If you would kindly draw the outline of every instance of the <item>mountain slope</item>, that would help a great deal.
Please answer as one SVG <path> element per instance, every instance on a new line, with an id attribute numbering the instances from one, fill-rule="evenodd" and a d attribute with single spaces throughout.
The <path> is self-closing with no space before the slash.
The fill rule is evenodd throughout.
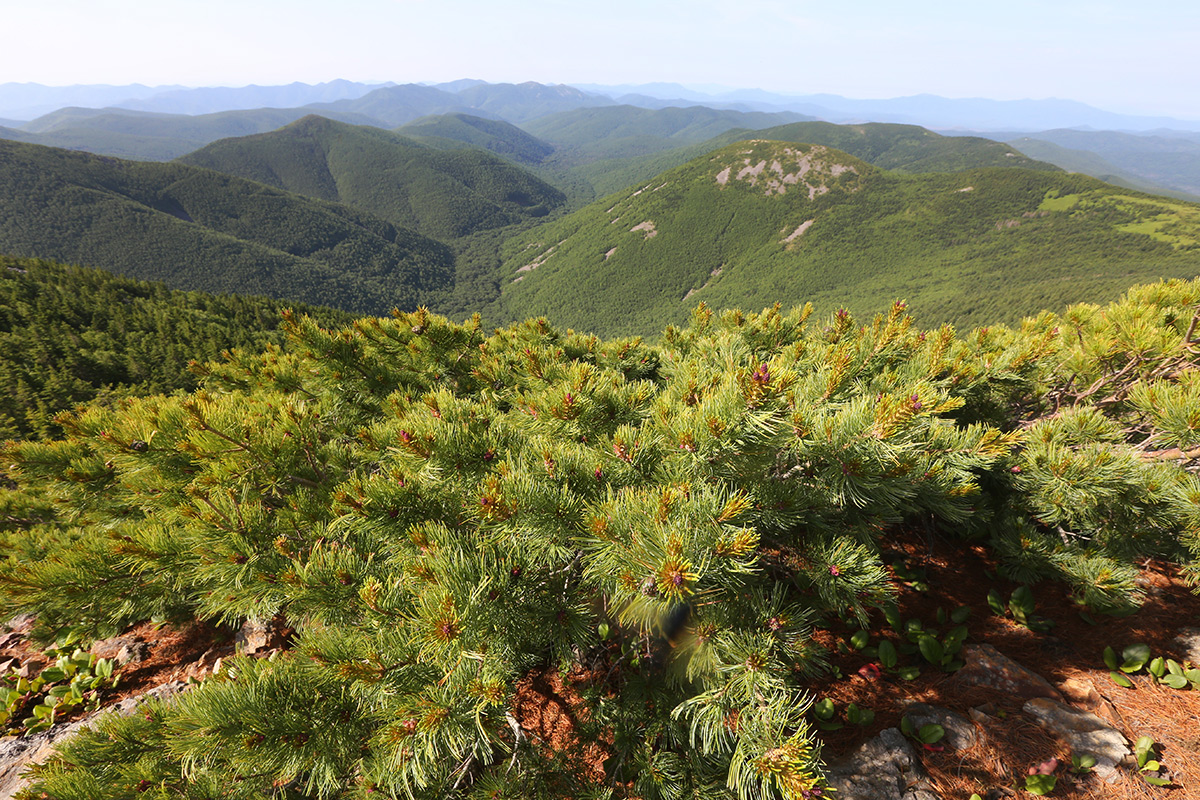
<path id="1" fill-rule="evenodd" d="M 755 308 L 779 302 L 787 306 L 811 300 L 843 304 L 856 313 L 879 310 L 898 297 L 920 303 L 926 321 L 969 324 L 1005 321 L 1071 301 L 1110 297 L 1145 277 L 1192 277 L 1200 273 L 1200 207 L 1126 192 L 1086 177 L 1017 168 L 914 175 L 887 172 L 825 146 L 754 141 L 732 144 L 533 231 L 507 246 L 502 297 L 491 311 L 500 321 L 544 314 L 557 323 L 601 333 L 652 333 L 668 323 L 681 322 L 699 301 L 715 307 Z"/>
<path id="2" fill-rule="evenodd" d="M 295 195 L 243 179 L 185 165 L 127 161 L 35 145 L 0 141 L 0 252 L 92 265 L 136 278 L 162 281 L 175 288 L 268 295 L 369 313 L 385 313 L 393 307 L 412 308 L 449 287 L 453 281 L 453 257 L 446 246 L 357 211 Z"/>
<path id="3" fill-rule="evenodd" d="M 396 132 L 425 144 L 443 149 L 454 147 L 471 146 L 488 150 L 498 155 L 526 164 L 539 164 L 554 152 L 554 146 L 503 120 L 493 120 L 466 114 L 456 113 L 424 117 L 399 127 Z"/>
<path id="4" fill-rule="evenodd" d="M 564 201 L 562 193 L 508 161 L 479 149 L 441 151 L 396 134 L 374 128 L 347 125 L 316 116 L 309 116 L 278 131 L 214 143 L 179 160 L 183 163 L 206 167 L 309 196 L 351 206 L 388 221 L 444 240 L 541 217 Z"/>

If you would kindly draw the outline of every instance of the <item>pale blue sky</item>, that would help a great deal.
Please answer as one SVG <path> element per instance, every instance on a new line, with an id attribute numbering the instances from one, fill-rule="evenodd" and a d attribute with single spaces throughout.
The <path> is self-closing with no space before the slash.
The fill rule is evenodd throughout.
<path id="1" fill-rule="evenodd" d="M 602 3 L 535 0 L 207 0 L 198 3 L 172 0 L 0 0 L 5 31 L 0 52 L 0 82 L 225 85 L 319 82 L 335 79 L 429 82 L 469 77 L 495 82 L 614 83 L 675 82 L 875 98 L 930 93 L 951 97 L 1066 98 L 1121 112 L 1159 113 L 1200 120 L 1200 2 L 1172 0 L 1145 4 L 1067 0 L 951 1 L 717 0 L 612 0 Z"/>

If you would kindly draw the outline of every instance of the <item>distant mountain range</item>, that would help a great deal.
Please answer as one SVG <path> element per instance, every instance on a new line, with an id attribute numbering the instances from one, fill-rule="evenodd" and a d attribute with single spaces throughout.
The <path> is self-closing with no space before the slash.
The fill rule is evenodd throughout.
<path id="1" fill-rule="evenodd" d="M 427 89 L 420 101 L 426 110 L 404 119 L 378 117 L 392 126 L 429 114 L 465 110 L 518 123 L 570 108 L 624 104 L 650 108 L 697 105 L 730 110 L 777 112 L 787 111 L 835 122 L 879 121 L 981 131 L 1036 130 L 1075 127 L 1131 131 L 1162 129 L 1200 131 L 1200 120 L 1118 114 L 1070 100 L 1050 99 L 1000 101 L 980 98 L 953 99 L 926 94 L 884 99 L 854 99 L 831 94 L 789 94 L 752 89 L 690 89 L 679 84 L 599 85 L 492 84 L 477 80 L 462 80 L 434 85 L 406 84 L 408 95 Z M 0 118 L 25 121 L 65 106 L 116 107 L 153 112 L 199 114 L 226 110 L 315 106 L 319 109 L 371 114 L 378 98 L 360 104 L 355 102 L 381 90 L 401 88 L 393 84 L 369 84 L 338 80 L 314 85 L 295 83 L 282 86 L 210 87 L 87 86 L 50 87 L 33 84 L 0 83 Z M 388 101 L 389 114 L 393 114 L 394 99 Z"/>
<path id="2" fill-rule="evenodd" d="M 558 323 L 607 334 L 654 333 L 703 301 L 715 307 L 790 304 L 809 299 L 870 313 L 896 297 L 917 301 L 928 320 L 982 325 L 1078 300 L 1110 300 L 1127 285 L 1162 277 L 1200 275 L 1200 207 L 1184 201 L 1200 189 L 1200 132 L 1157 130 L 1151 134 L 1015 128 L 980 136 L 884 122 L 836 124 L 796 112 L 665 104 L 647 108 L 565 86 L 470 81 L 370 88 L 359 94 L 297 107 L 227 110 L 193 115 L 127 108 L 62 108 L 16 127 L 0 126 L 0 252 L 93 265 L 180 288 L 257 293 L 366 313 L 423 305 L 459 318 L 481 310 L 490 324 L 546 314 Z M 354 95 L 353 85 L 245 87 L 243 102 L 305 99 L 309 90 Z M 219 95 L 172 94 L 173 102 L 200 107 Z M 1127 189 L 1060 170 L 1096 173 Z"/>

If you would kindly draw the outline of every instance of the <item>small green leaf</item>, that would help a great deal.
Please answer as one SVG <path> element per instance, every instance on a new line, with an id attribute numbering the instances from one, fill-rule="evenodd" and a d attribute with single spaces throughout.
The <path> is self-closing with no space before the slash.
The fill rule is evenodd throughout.
<path id="1" fill-rule="evenodd" d="M 886 620 L 891 627 L 898 632 L 903 632 L 903 623 L 900 617 L 898 608 L 894 605 L 886 606 L 884 611 Z"/>
<path id="2" fill-rule="evenodd" d="M 1151 758 L 1155 744 L 1155 740 L 1151 737 L 1147 735 L 1139 737 L 1134 746 L 1134 750 L 1139 768 L 1144 768 L 1146 764 Z"/>
<path id="3" fill-rule="evenodd" d="M 48 667 L 41 672 L 40 676 L 45 683 L 55 683 L 63 680 L 67 677 L 67 673 L 63 669 L 56 667 Z"/>
<path id="4" fill-rule="evenodd" d="M 1185 689 L 1188 685 L 1188 680 L 1181 675 L 1172 674 L 1168 674 L 1159 680 L 1163 684 L 1175 689 Z"/>
<path id="5" fill-rule="evenodd" d="M 878 649 L 880 662 L 884 668 L 891 669 L 895 667 L 898 660 L 898 656 L 895 647 L 890 640 L 885 639 L 880 642 Z"/>
<path id="6" fill-rule="evenodd" d="M 918 641 L 918 646 L 923 657 L 930 663 L 936 665 L 940 664 L 945 654 L 942 644 L 936 640 L 933 636 L 927 635 L 922 635 Z"/>
<path id="7" fill-rule="evenodd" d="M 1139 643 L 1126 646 L 1122 652 L 1123 662 L 1120 667 L 1121 671 L 1128 673 L 1133 673 L 1138 671 L 1150 660 L 1151 652 L 1149 646 L 1145 644 Z"/>
<path id="8" fill-rule="evenodd" d="M 1167 659 L 1166 664 L 1167 670 L 1170 674 L 1183 676 L 1184 672 L 1180 664 L 1173 659 Z"/>
<path id="9" fill-rule="evenodd" d="M 1009 608 L 1013 611 L 1015 618 L 1020 611 L 1022 617 L 1032 614 L 1035 609 L 1035 604 L 1033 595 L 1031 590 L 1027 585 L 1022 585 L 1013 591 L 1009 603 Z"/>
<path id="10" fill-rule="evenodd" d="M 915 665 L 901 667 L 896 670 L 897 676 L 904 680 L 913 680 L 920 676 L 920 667 Z"/>
<path id="11" fill-rule="evenodd" d="M 1052 775 L 1033 774 L 1025 777 L 1025 788 L 1027 792 L 1036 795 L 1046 795 L 1053 791 L 1057 782 L 1057 777 Z"/>
<path id="12" fill-rule="evenodd" d="M 904 735 L 911 737 L 916 737 L 916 732 L 915 727 L 908 715 L 901 718 L 901 730 Z"/>
<path id="13" fill-rule="evenodd" d="M 945 731 L 944 727 L 936 723 L 930 723 L 921 726 L 917 733 L 917 737 L 919 741 L 925 744 L 933 744 L 941 740 L 945 736 Z"/>
<path id="14" fill-rule="evenodd" d="M 852 635 L 849 640 L 850 646 L 857 650 L 861 650 L 866 647 L 869 641 L 869 632 L 866 630 L 859 630 Z"/>
<path id="15" fill-rule="evenodd" d="M 1110 678 L 1119 686 L 1126 688 L 1134 688 L 1133 683 L 1124 675 L 1113 670 L 1110 674 Z"/>
<path id="16" fill-rule="evenodd" d="M 828 698 L 823 698 L 813 704 L 813 714 L 820 720 L 829 720 L 833 718 L 836 712 L 835 704 Z"/>
<path id="17" fill-rule="evenodd" d="M 992 589 L 989 593 L 987 599 L 988 605 L 995 614 L 1003 616 L 1005 613 L 1005 607 L 1001 595 L 997 589 Z"/>
<path id="18" fill-rule="evenodd" d="M 950 616 L 951 621 L 956 624 L 960 624 L 964 622 L 969 618 L 971 611 L 970 606 L 963 605 L 955 609 Z"/>
<path id="19" fill-rule="evenodd" d="M 846 718 L 850 723 L 861 726 L 870 724 L 875 719 L 875 713 L 872 709 L 862 708 L 855 703 L 851 703 L 847 706 L 846 713 Z"/>
<path id="20" fill-rule="evenodd" d="M 1157 776 L 1146 774 L 1141 775 L 1146 782 L 1152 785 L 1159 786 L 1166 786 L 1171 785 L 1171 781 Z"/>
<path id="21" fill-rule="evenodd" d="M 1111 646 L 1106 646 L 1103 652 L 1103 659 L 1106 666 L 1111 670 L 1116 670 L 1119 665 L 1115 651 Z"/>
<path id="22" fill-rule="evenodd" d="M 1160 656 L 1151 660 L 1147 666 L 1147 671 L 1156 678 L 1162 678 L 1166 671 L 1165 660 Z"/>

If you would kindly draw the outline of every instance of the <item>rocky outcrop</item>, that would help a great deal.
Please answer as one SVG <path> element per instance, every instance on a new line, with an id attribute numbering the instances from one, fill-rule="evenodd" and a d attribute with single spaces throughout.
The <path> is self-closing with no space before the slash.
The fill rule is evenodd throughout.
<path id="1" fill-rule="evenodd" d="M 933 792 L 913 748 L 897 728 L 889 728 L 865 743 L 855 752 L 842 761 L 830 766 L 827 775 L 829 785 L 836 790 L 835 796 L 841 800 L 940 800 L 940 796 Z"/>

